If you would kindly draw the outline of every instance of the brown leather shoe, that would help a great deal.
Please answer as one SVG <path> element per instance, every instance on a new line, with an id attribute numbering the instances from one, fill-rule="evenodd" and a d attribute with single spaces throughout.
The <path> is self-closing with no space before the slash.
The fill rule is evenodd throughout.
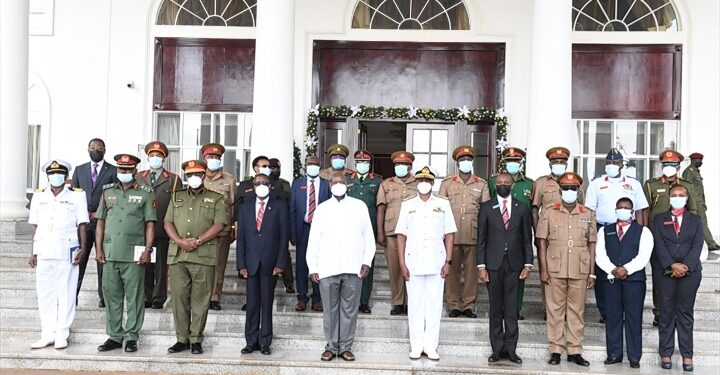
<path id="1" fill-rule="evenodd" d="M 296 305 L 295 310 L 298 311 L 306 311 L 307 307 L 307 302 L 305 301 L 299 301 Z"/>
<path id="2" fill-rule="evenodd" d="M 323 307 L 321 302 L 316 302 L 312 304 L 312 310 L 317 312 L 321 312 L 323 311 Z"/>

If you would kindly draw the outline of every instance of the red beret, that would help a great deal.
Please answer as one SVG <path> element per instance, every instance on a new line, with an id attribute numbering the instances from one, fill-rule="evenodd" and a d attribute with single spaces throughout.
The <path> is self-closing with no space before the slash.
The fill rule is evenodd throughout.
<path id="1" fill-rule="evenodd" d="M 692 159 L 698 159 L 702 160 L 704 157 L 704 155 L 696 152 L 689 155 L 689 158 Z"/>

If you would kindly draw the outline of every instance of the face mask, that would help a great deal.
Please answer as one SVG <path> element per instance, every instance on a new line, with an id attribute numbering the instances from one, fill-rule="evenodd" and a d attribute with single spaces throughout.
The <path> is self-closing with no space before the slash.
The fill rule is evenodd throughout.
<path id="1" fill-rule="evenodd" d="M 664 176 L 671 177 L 676 175 L 677 173 L 677 168 L 672 166 L 665 166 L 662 168 L 662 172 Z"/>
<path id="2" fill-rule="evenodd" d="M 333 196 L 337 197 L 341 197 L 345 195 L 347 190 L 347 186 L 345 184 L 341 183 L 337 183 L 331 186 L 331 192 Z"/>
<path id="3" fill-rule="evenodd" d="M 679 209 L 684 208 L 687 202 L 687 197 L 670 197 L 670 205 L 671 205 L 673 209 Z"/>
<path id="4" fill-rule="evenodd" d="M 280 177 L 280 171 L 271 171 L 270 176 L 271 179 L 274 180 L 278 180 Z"/>
<path id="5" fill-rule="evenodd" d="M 553 164 L 551 167 L 551 171 L 553 175 L 558 176 L 560 176 L 565 173 L 566 169 L 567 169 L 567 165 L 563 164 Z"/>
<path id="6" fill-rule="evenodd" d="M 133 174 L 131 173 L 122 173 L 118 172 L 117 175 L 118 180 L 122 183 L 128 183 L 132 181 L 133 179 Z"/>
<path id="7" fill-rule="evenodd" d="M 628 209 L 616 209 L 615 211 L 617 219 L 620 221 L 627 221 L 631 219 L 632 215 L 632 210 Z"/>
<path id="8" fill-rule="evenodd" d="M 577 199 L 578 191 L 572 190 L 562 190 L 561 195 L 562 195 L 562 199 L 565 203 L 569 204 L 574 203 Z"/>
<path id="9" fill-rule="evenodd" d="M 510 174 L 515 174 L 519 173 L 521 165 L 520 163 L 516 162 L 507 162 L 506 165 L 506 171 Z"/>
<path id="10" fill-rule="evenodd" d="M 55 187 L 59 187 L 61 186 L 65 183 L 66 177 L 64 174 L 60 174 L 54 173 L 56 174 L 52 174 L 48 175 L 48 180 L 51 186 Z"/>
<path id="11" fill-rule="evenodd" d="M 395 165 L 394 170 L 396 176 L 400 178 L 404 178 L 408 173 L 408 166 L 404 165 Z"/>
<path id="12" fill-rule="evenodd" d="M 207 165 L 209 170 L 215 171 L 221 168 L 222 164 L 220 159 L 207 159 Z"/>
<path id="13" fill-rule="evenodd" d="M 473 165 L 473 161 L 469 160 L 463 160 L 458 163 L 459 170 L 464 173 L 469 173 L 472 171 Z"/>
<path id="14" fill-rule="evenodd" d="M 311 177 L 315 177 L 319 175 L 320 171 L 320 167 L 317 165 L 307 165 L 306 168 L 307 175 Z"/>
<path id="15" fill-rule="evenodd" d="M 257 185 L 259 186 L 255 186 L 254 190 L 256 195 L 260 198 L 264 198 L 268 196 L 270 190 L 268 186 L 266 185 Z"/>
<path id="16" fill-rule="evenodd" d="M 617 165 L 609 164 L 605 166 L 605 171 L 608 177 L 616 177 L 618 176 L 620 171 L 620 167 Z"/>
<path id="17" fill-rule="evenodd" d="M 191 188 L 196 189 L 202 185 L 202 178 L 199 176 L 191 176 L 187 178 L 187 182 L 188 184 Z"/>
<path id="18" fill-rule="evenodd" d="M 504 198 L 509 196 L 511 192 L 511 185 L 496 185 L 496 191 L 498 195 Z"/>
<path id="19" fill-rule="evenodd" d="M 345 160 L 336 158 L 337 159 L 332 159 L 331 162 L 332 167 L 337 170 L 342 169 L 345 167 Z"/>
<path id="20" fill-rule="evenodd" d="M 358 174 L 363 175 L 367 174 L 368 173 L 370 168 L 370 164 L 367 162 L 356 163 L 356 167 Z"/>
<path id="21" fill-rule="evenodd" d="M 104 152 L 102 152 L 95 150 L 91 150 L 90 152 L 89 150 L 89 155 L 92 161 L 97 163 L 98 162 L 102 160 L 103 160 L 104 154 Z"/>
<path id="22" fill-rule="evenodd" d="M 259 169 L 259 173 L 265 175 L 269 177 L 272 171 L 269 167 L 262 167 L 260 168 Z"/>
<path id="23" fill-rule="evenodd" d="M 420 182 L 417 186 L 418 192 L 421 194 L 428 194 L 431 190 L 433 185 L 427 182 Z"/>
<path id="24" fill-rule="evenodd" d="M 163 158 L 156 156 L 151 156 L 153 157 L 149 157 L 148 160 L 149 166 L 153 169 L 158 169 L 162 167 L 163 165 Z"/>

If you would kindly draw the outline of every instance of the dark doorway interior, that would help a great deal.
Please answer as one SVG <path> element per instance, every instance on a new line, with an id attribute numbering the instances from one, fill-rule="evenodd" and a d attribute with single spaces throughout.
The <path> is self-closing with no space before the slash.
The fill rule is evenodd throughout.
<path id="1" fill-rule="evenodd" d="M 374 156 L 372 171 L 376 174 L 381 175 L 384 179 L 394 176 L 394 169 L 392 161 L 390 157 L 393 152 L 406 149 L 406 123 L 402 122 L 374 121 L 360 121 L 360 129 L 358 143 L 359 146 L 371 152 Z"/>

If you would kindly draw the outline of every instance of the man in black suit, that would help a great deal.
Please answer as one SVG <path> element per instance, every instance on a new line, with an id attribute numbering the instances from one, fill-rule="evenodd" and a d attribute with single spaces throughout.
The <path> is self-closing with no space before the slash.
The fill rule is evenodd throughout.
<path id="1" fill-rule="evenodd" d="M 247 280 L 246 303 L 247 308 L 245 328 L 246 347 L 241 350 L 241 354 L 248 354 L 260 349 L 263 355 L 270 355 L 273 332 L 272 327 L 272 309 L 277 276 L 282 274 L 287 262 L 288 246 L 288 219 L 287 204 L 283 199 L 270 199 L 270 178 L 263 174 L 257 174 L 254 179 L 255 199 L 245 201 L 238 210 L 237 221 L 236 258 L 238 272 Z"/>
<path id="2" fill-rule="evenodd" d="M 529 275 L 533 261 L 531 226 L 531 217 L 527 205 L 512 198 L 511 194 L 513 185 L 512 177 L 507 173 L 499 173 L 496 178 L 496 196 L 492 196 L 490 200 L 481 204 L 478 216 L 477 259 L 480 280 L 488 285 L 489 301 L 490 305 L 489 330 L 492 352 L 487 362 L 496 362 L 503 358 L 507 358 L 512 362 L 519 364 L 523 362 L 516 352 L 518 337 L 518 324 L 517 291 L 519 280 L 525 280 Z"/>
<path id="3" fill-rule="evenodd" d="M 75 168 L 72 178 L 72 187 L 82 189 L 86 192 L 87 206 L 90 222 L 85 226 L 86 230 L 86 242 L 85 247 L 88 253 L 94 244 L 96 223 L 95 213 L 98 208 L 102 192 L 102 187 L 107 184 L 117 182 L 117 171 L 115 166 L 111 165 L 103 159 L 105 152 L 105 144 L 103 140 L 98 138 L 93 138 L 88 145 L 88 151 L 91 161 L 80 165 Z M 105 305 L 102 289 L 102 264 L 97 262 L 97 267 L 99 306 L 104 309 Z M 79 294 L 86 269 L 89 256 L 80 259 L 79 279 L 77 286 L 77 294 Z"/>

